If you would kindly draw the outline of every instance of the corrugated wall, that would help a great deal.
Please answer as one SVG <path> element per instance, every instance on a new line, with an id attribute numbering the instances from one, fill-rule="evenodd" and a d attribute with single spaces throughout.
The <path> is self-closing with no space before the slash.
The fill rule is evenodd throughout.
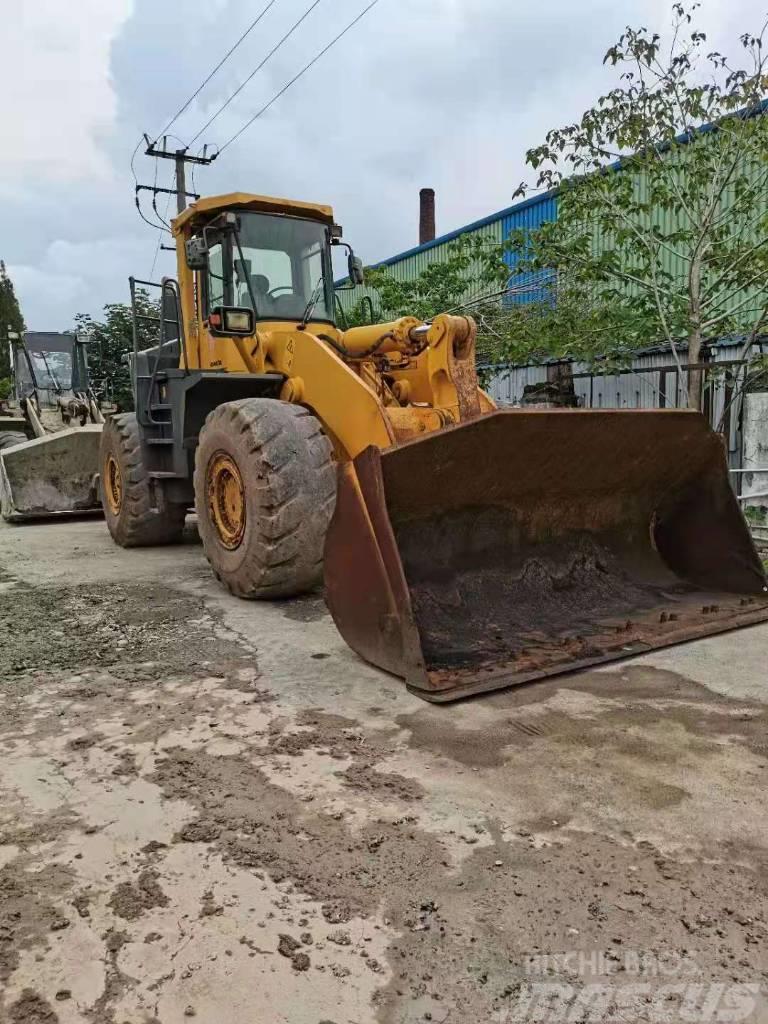
<path id="1" fill-rule="evenodd" d="M 650 351 L 637 354 L 632 366 L 633 371 L 620 374 L 601 374 L 578 362 L 573 362 L 574 389 L 583 408 L 631 409 L 636 408 L 685 408 L 686 401 L 687 372 L 678 373 L 672 351 Z M 728 368 L 722 368 L 726 371 L 711 379 L 711 385 L 705 392 L 705 411 L 712 426 L 718 429 L 725 410 L 729 413 L 725 422 L 725 433 L 728 440 L 729 459 L 732 467 L 737 467 L 740 461 L 741 441 L 738 404 L 731 401 L 733 393 Z M 520 405 L 526 385 L 547 381 L 547 365 L 534 366 L 512 366 L 500 368 L 486 385 L 487 392 L 500 405 Z M 712 364 L 729 363 L 742 357 L 741 344 L 723 342 L 712 349 Z M 686 352 L 681 350 L 679 357 L 682 364 L 686 363 Z"/>
<path id="2" fill-rule="evenodd" d="M 545 223 L 556 219 L 558 210 L 558 197 L 551 192 L 539 197 L 535 197 L 510 209 L 503 218 L 501 225 L 503 239 L 508 238 L 512 232 L 518 230 L 535 231 Z M 516 275 L 511 282 L 513 291 L 506 301 L 511 305 L 535 301 L 544 301 L 547 293 L 544 287 L 551 278 L 549 271 Z M 507 253 L 504 259 L 513 270 L 521 258 L 515 254 Z"/>
<path id="3" fill-rule="evenodd" d="M 427 266 L 445 259 L 451 243 L 461 236 L 479 235 L 494 243 L 502 242 L 515 229 L 535 230 L 546 222 L 557 218 L 560 199 L 555 193 L 547 193 L 523 201 L 507 209 L 439 238 L 434 242 L 408 251 L 379 263 L 376 267 L 386 267 L 398 281 L 414 280 Z M 515 291 L 504 299 L 509 305 L 542 300 L 548 295 L 545 286 L 551 277 L 547 271 L 515 277 L 512 283 Z M 608 380 L 599 392 L 613 408 L 618 401 L 625 407 L 634 407 L 636 403 L 647 404 L 653 386 L 646 384 L 632 388 L 628 385 L 612 395 L 612 384 Z M 680 174 L 684 174 L 686 162 L 691 159 L 697 146 L 709 144 L 717 132 L 705 128 L 702 134 L 692 143 L 671 148 L 666 158 L 679 167 Z M 681 225 L 684 214 L 675 209 L 654 209 L 647 217 L 647 227 L 653 224 L 667 238 Z M 688 270 L 688 262 L 681 257 L 669 252 L 665 256 L 665 269 L 683 288 Z M 370 289 L 359 288 L 338 293 L 343 309 L 350 309 L 365 295 L 375 296 Z M 635 181 L 635 197 L 641 201 L 647 200 L 647 181 L 642 173 L 632 171 Z M 594 228 L 594 245 L 597 252 L 611 248 L 616 241 L 606 234 L 602 235 Z M 761 215 L 768 215 L 768 190 L 755 213 L 753 234 L 757 240 Z M 746 161 L 740 172 L 744 177 L 764 173 L 764 168 Z M 745 295 L 733 294 L 722 308 L 734 308 L 744 301 Z M 469 288 L 463 299 L 478 298 L 477 290 Z M 518 260 L 509 254 L 506 259 L 512 270 Z M 477 268 L 466 271 L 468 278 L 476 276 Z M 726 196 L 726 207 L 733 197 Z"/>
<path id="4" fill-rule="evenodd" d="M 663 208 L 656 206 L 637 221 L 645 232 L 654 227 L 664 239 L 674 239 L 675 233 L 681 229 L 690 231 L 690 220 L 682 207 Z M 671 147 L 664 155 L 664 160 L 672 165 L 680 176 L 686 175 L 686 163 L 694 159 L 698 147 L 710 145 L 717 136 L 717 132 L 709 126 L 692 141 Z M 765 174 L 765 163 L 755 156 L 745 153 L 733 176 L 732 184 L 723 192 L 721 213 L 726 213 L 734 201 L 738 179 L 755 181 L 762 180 Z M 661 255 L 663 270 L 670 275 L 675 286 L 686 292 L 690 262 L 674 251 L 674 240 Z M 755 205 L 754 216 L 749 223 L 743 224 L 743 240 L 757 242 L 763 237 L 762 222 L 768 214 L 768 191 L 764 190 Z M 745 292 L 734 292 L 726 296 L 720 311 L 735 310 L 744 307 L 744 301 L 748 296 L 755 298 L 755 306 L 759 309 L 762 304 L 762 297 L 759 288 Z M 641 170 L 621 171 L 621 173 L 632 173 L 634 181 L 634 200 L 640 204 L 647 204 L 649 200 L 648 176 Z M 598 253 L 614 249 L 617 240 L 609 234 L 601 234 L 595 226 L 593 237 L 594 252 Z M 625 287 L 628 294 L 637 294 L 638 287 L 628 283 Z M 567 190 L 560 201 L 567 203 Z"/>
<path id="5" fill-rule="evenodd" d="M 460 237 L 481 237 L 491 245 L 500 244 L 515 228 L 534 229 L 557 216 L 557 199 L 552 193 L 531 198 L 489 217 L 443 236 L 430 243 L 375 264 L 375 268 L 386 268 L 396 280 L 403 281 L 415 280 L 429 265 L 445 260 L 451 245 Z M 352 308 L 366 295 L 376 298 L 374 290 L 364 287 L 359 287 L 352 290 L 338 291 L 338 296 L 345 310 Z M 533 275 L 524 275 L 514 283 L 524 289 L 510 301 L 530 301 L 539 297 L 540 289 L 528 290 L 534 280 Z M 468 280 L 476 279 L 481 267 L 476 263 L 466 270 Z M 476 287 L 468 287 L 467 293 L 462 298 L 466 301 L 480 296 Z M 510 255 L 506 260 L 512 268 L 517 261 Z"/>

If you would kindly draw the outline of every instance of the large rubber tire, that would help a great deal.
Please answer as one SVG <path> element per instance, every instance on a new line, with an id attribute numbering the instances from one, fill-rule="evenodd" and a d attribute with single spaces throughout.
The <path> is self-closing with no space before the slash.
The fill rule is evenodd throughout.
<path id="1" fill-rule="evenodd" d="M 110 533 L 117 544 L 125 548 L 172 544 L 181 541 L 186 511 L 183 506 L 170 504 L 165 501 L 160 487 L 149 477 L 142 458 L 141 442 L 135 413 L 124 413 L 109 418 L 103 429 L 100 448 L 100 495 L 105 517 Z"/>
<path id="2" fill-rule="evenodd" d="M 27 439 L 25 433 L 18 431 L 0 431 L 0 450 L 6 449 L 16 445 L 24 443 Z"/>
<path id="3" fill-rule="evenodd" d="M 222 404 L 210 413 L 200 434 L 195 461 L 194 484 L 199 530 L 205 553 L 217 577 L 235 595 L 249 600 L 291 597 L 312 589 L 321 581 L 324 540 L 335 507 L 337 480 L 332 446 L 313 413 L 300 406 L 271 399 L 252 398 Z M 237 509 L 228 519 L 224 491 L 233 498 Z"/>

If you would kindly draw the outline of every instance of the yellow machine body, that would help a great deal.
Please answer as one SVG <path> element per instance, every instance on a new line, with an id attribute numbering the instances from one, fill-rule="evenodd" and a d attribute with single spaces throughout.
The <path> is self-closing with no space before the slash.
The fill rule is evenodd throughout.
<path id="1" fill-rule="evenodd" d="M 280 373 L 286 378 L 282 399 L 310 407 L 320 418 L 342 458 L 352 459 L 371 444 L 384 448 L 492 410 L 495 405 L 478 387 L 475 372 L 475 325 L 471 318 L 440 316 L 429 326 L 414 317 L 342 331 L 327 322 L 310 322 L 301 330 L 299 323 L 260 321 L 252 338 L 214 336 L 208 331 L 203 308 L 194 298 L 203 291 L 199 275 L 187 268 L 183 244 L 178 246 L 178 270 L 189 368 L 224 370 L 231 373 Z M 180 242 L 190 237 L 199 217 L 231 208 L 272 214 L 276 212 L 333 223 L 333 212 L 328 207 L 236 193 L 229 196 L 198 201 L 172 223 Z M 384 337 L 372 355 L 364 355 Z"/>
<path id="2" fill-rule="evenodd" d="M 427 324 L 413 317 L 343 331 L 329 321 L 262 320 L 248 337 L 220 337 L 211 331 L 202 302 L 204 270 L 190 270 L 184 246 L 212 216 L 238 210 L 333 223 L 333 211 L 326 206 L 235 193 L 197 201 L 174 221 L 184 344 L 180 365 L 199 370 L 280 375 L 280 399 L 311 409 L 332 441 L 339 466 L 338 505 L 325 542 L 326 599 L 341 634 L 364 658 L 405 678 L 409 687 L 428 699 L 444 701 L 768 619 L 767 579 L 729 484 L 723 447 L 699 414 L 686 411 L 499 410 L 477 384 L 474 323 L 470 317 L 442 315 Z"/>

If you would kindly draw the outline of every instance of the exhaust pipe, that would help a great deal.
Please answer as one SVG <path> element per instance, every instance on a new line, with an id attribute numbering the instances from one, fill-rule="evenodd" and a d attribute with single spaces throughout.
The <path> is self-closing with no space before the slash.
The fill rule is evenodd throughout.
<path id="1" fill-rule="evenodd" d="M 419 234 L 419 245 L 423 245 L 430 242 L 434 241 L 436 234 L 435 201 L 435 191 L 431 188 L 423 188 L 420 192 L 420 211 Z"/>

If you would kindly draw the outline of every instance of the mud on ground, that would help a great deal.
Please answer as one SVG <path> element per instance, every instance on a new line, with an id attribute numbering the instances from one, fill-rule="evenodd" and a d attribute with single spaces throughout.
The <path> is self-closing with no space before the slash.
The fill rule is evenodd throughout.
<path id="1" fill-rule="evenodd" d="M 225 598 L 201 570 L 199 548 L 143 554 L 123 583 L 95 523 L 76 534 L 93 559 L 50 574 L 19 573 L 20 544 L 42 544 L 40 536 L 0 535 L 0 987 L 0 1019 L 19 1024 L 215 1021 L 320 1024 L 551 1020 L 704 1020 L 680 999 L 713 999 L 711 1019 L 768 1020 L 768 682 L 739 691 L 735 675 L 703 685 L 689 654 L 573 676 L 449 707 L 422 705 L 395 681 L 362 665 L 344 648 L 316 596 L 291 604 L 247 605 Z M 539 984 L 554 985 L 550 997 L 584 1001 L 547 1009 Z M 739 636 L 768 653 L 768 629 L 757 629 Z"/>

